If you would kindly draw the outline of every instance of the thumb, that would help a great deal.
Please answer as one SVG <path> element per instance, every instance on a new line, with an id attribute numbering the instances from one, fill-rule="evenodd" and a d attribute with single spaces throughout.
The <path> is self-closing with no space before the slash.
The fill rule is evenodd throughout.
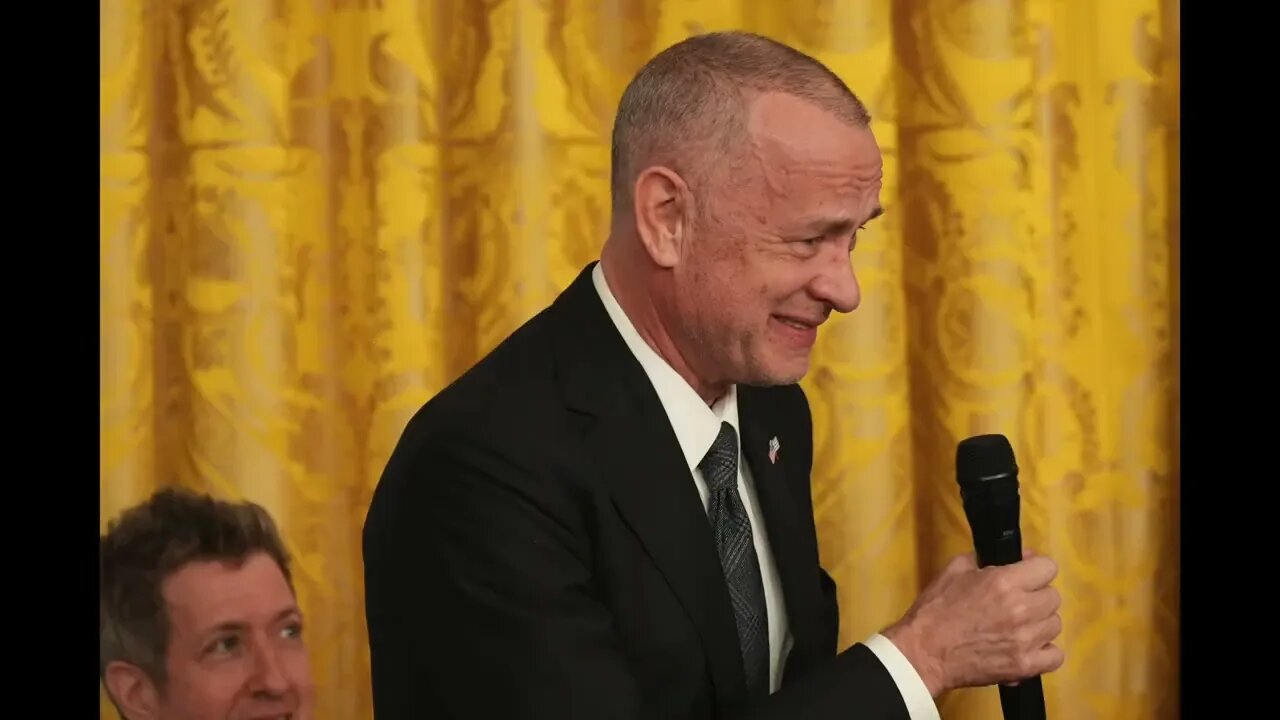
<path id="1" fill-rule="evenodd" d="M 966 554 L 958 555 L 953 558 L 945 569 L 948 573 L 958 573 L 977 569 L 978 566 L 977 562 L 976 553 L 972 552 Z"/>
<path id="2" fill-rule="evenodd" d="M 1024 548 L 1022 552 L 1022 559 L 1026 560 L 1036 556 L 1036 552 L 1029 548 Z"/>

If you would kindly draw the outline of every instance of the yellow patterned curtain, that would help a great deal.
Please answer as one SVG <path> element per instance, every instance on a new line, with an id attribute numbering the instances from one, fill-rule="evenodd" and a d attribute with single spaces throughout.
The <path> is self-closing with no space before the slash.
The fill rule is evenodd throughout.
<path id="1" fill-rule="evenodd" d="M 827 61 L 869 103 L 886 160 L 885 217 L 867 233 L 853 259 L 864 285 L 864 307 L 828 324 L 806 385 L 816 418 L 815 495 L 823 558 L 841 585 L 842 641 L 847 644 L 897 618 L 948 556 L 972 547 L 952 476 L 956 441 L 982 431 L 1009 435 L 1022 465 L 1026 541 L 1059 559 L 1067 665 L 1045 681 L 1050 717 L 1111 720 L 1178 717 L 1177 405 L 1178 9 L 1167 0 L 101 0 L 101 520 L 161 486 L 176 483 L 262 503 L 279 519 L 293 554 L 324 720 L 371 718 L 359 534 L 370 494 L 399 431 L 419 405 L 550 300 L 600 248 L 607 226 L 610 124 L 614 106 L 629 76 L 654 52 L 694 32 L 727 28 L 755 29 Z M 941 702 L 948 719 L 999 717 L 994 689 L 955 692 Z"/>

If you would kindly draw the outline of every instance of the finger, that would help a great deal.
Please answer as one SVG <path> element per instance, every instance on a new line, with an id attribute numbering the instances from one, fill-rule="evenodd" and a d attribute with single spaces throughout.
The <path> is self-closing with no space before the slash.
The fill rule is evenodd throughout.
<path id="1" fill-rule="evenodd" d="M 977 569 L 977 564 L 976 553 L 968 553 L 955 557 L 949 562 L 944 571 L 945 574 L 951 574 L 969 571 Z"/>
<path id="2" fill-rule="evenodd" d="M 1033 669 L 1033 675 L 1041 675 L 1055 671 L 1063 665 L 1065 660 L 1065 654 L 1059 647 L 1053 644 L 1049 644 L 1030 654 L 1030 664 Z"/>
<path id="3" fill-rule="evenodd" d="M 1062 633 L 1062 623 L 1060 615 L 1054 614 L 1032 625 L 1028 635 L 1030 639 L 1029 646 L 1035 648 L 1042 648 L 1051 644 Z"/>
<path id="4" fill-rule="evenodd" d="M 1046 587 L 1057 577 L 1057 564 L 1051 559 L 1045 556 L 1035 556 L 1009 566 L 1009 580 L 1014 587 L 1025 590 L 1036 590 Z"/>
<path id="5" fill-rule="evenodd" d="M 1061 606 L 1061 595 L 1057 589 L 1049 586 L 1031 592 L 1026 594 L 1022 610 L 1023 614 L 1019 617 L 1015 617 L 1015 621 L 1033 623 L 1041 621 L 1057 613 Z"/>
<path id="6" fill-rule="evenodd" d="M 1007 676 L 1000 681 L 1001 685 L 1014 686 L 1024 680 L 1052 672 L 1061 667 L 1065 658 L 1063 651 L 1055 645 L 1049 644 L 1027 652 L 1019 653 L 1016 659 L 1014 667 L 1010 668 Z"/>
<path id="7" fill-rule="evenodd" d="M 1022 557 L 1024 561 L 1036 555 L 1035 551 L 1029 548 L 1025 548 L 1022 552 Z"/>

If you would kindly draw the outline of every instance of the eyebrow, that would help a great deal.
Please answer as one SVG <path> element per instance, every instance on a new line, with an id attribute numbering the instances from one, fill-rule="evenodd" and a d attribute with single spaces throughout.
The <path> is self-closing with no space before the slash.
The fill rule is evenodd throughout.
<path id="1" fill-rule="evenodd" d="M 842 235 L 856 228 L 853 220 L 845 218 L 834 220 L 826 218 L 817 218 L 805 223 L 805 227 L 816 234 L 829 235 Z M 883 215 L 884 211 L 883 207 L 877 206 L 869 215 L 863 224 Z"/>
<path id="2" fill-rule="evenodd" d="M 226 632 L 242 632 L 248 629 L 248 624 L 242 621 L 225 621 L 210 628 L 200 635 L 206 637 Z M 289 606 L 280 611 L 272 618 L 271 623 L 273 624 L 287 618 L 295 616 L 301 620 L 302 615 L 300 609 L 296 606 Z"/>

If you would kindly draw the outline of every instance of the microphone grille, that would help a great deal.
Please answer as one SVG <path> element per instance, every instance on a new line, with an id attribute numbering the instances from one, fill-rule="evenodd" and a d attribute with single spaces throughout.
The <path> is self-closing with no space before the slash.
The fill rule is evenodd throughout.
<path id="1" fill-rule="evenodd" d="M 957 447 L 956 463 L 957 481 L 962 482 L 1000 475 L 1016 471 L 1017 467 L 1013 449 L 1007 438 L 1000 434 L 989 434 L 970 437 L 960 442 Z"/>

